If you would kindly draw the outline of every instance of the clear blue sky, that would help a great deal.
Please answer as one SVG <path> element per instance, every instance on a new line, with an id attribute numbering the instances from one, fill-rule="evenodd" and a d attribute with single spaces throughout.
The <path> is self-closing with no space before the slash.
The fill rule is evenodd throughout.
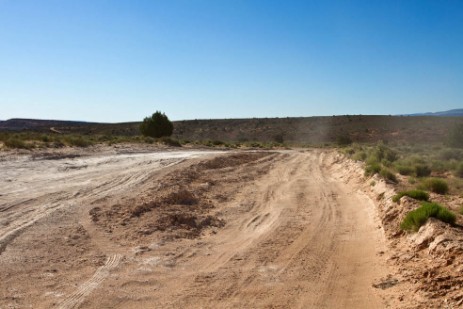
<path id="1" fill-rule="evenodd" d="M 173 120 L 190 119 L 303 116 L 345 114 L 392 114 L 437 111 L 463 107 L 463 1 L 420 0 L 382 1 L 307 1 L 172 0 L 120 1 L 110 0 L 72 1 L 0 0 L 0 120 L 16 117 L 114 122 L 139 120 L 157 110 L 163 111 Z"/>

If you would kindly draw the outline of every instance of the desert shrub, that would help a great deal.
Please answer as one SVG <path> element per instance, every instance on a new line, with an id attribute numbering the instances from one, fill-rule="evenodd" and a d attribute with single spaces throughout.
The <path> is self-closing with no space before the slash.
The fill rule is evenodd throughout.
<path id="1" fill-rule="evenodd" d="M 163 144 L 174 147 L 181 147 L 181 146 L 180 142 L 174 139 L 168 137 L 164 137 L 159 140 L 163 143 Z"/>
<path id="2" fill-rule="evenodd" d="M 143 142 L 149 144 L 153 144 L 155 141 L 155 139 L 149 136 L 145 136 L 143 139 Z"/>
<path id="3" fill-rule="evenodd" d="M 424 201 L 428 201 L 429 199 L 429 195 L 427 192 L 420 190 L 411 190 L 407 191 L 402 191 L 400 192 L 392 198 L 393 201 L 397 203 L 398 203 L 403 196 L 407 196 L 414 199 Z"/>
<path id="4" fill-rule="evenodd" d="M 51 145 L 51 147 L 56 148 L 61 148 L 66 146 L 62 139 L 58 138 L 55 138 L 55 139 Z"/>
<path id="5" fill-rule="evenodd" d="M 52 138 L 49 136 L 44 134 L 44 136 L 43 134 L 40 138 L 41 141 L 47 143 L 52 141 Z"/>
<path id="6" fill-rule="evenodd" d="M 165 114 L 160 112 L 161 111 L 157 111 L 150 117 L 145 117 L 140 127 L 140 132 L 145 136 L 149 136 L 154 138 L 158 138 L 166 136 L 171 136 L 174 128 L 172 123 Z"/>
<path id="7" fill-rule="evenodd" d="M 257 142 L 253 142 L 249 144 L 249 147 L 256 148 L 262 148 L 264 147 L 262 143 Z"/>
<path id="8" fill-rule="evenodd" d="M 422 183 L 422 187 L 427 190 L 431 191 L 438 194 L 445 194 L 448 192 L 449 188 L 447 183 L 445 180 L 437 178 L 427 178 L 429 179 L 425 179 Z"/>
<path id="9" fill-rule="evenodd" d="M 430 175 L 431 174 L 431 170 L 427 165 L 423 164 L 418 164 L 414 166 L 415 172 L 416 177 L 426 177 Z"/>
<path id="10" fill-rule="evenodd" d="M 16 137 L 12 137 L 10 138 L 9 138 L 4 141 L 4 145 L 9 148 L 24 149 L 29 149 L 33 147 L 31 145 Z"/>
<path id="11" fill-rule="evenodd" d="M 408 213 L 402 222 L 400 226 L 402 230 L 417 231 L 421 226 L 425 224 L 429 217 L 433 217 L 446 223 L 454 224 L 456 220 L 455 214 L 438 204 L 437 203 L 423 202 L 420 207 Z"/>
<path id="12" fill-rule="evenodd" d="M 456 176 L 459 176 L 457 177 L 463 178 L 463 162 L 462 162 L 460 163 L 459 163 L 457 167 L 455 172 Z"/>
<path id="13" fill-rule="evenodd" d="M 388 147 L 382 142 L 381 142 L 373 149 L 372 154 L 372 156 L 379 162 L 384 161 L 395 162 L 398 158 L 398 153 Z"/>
<path id="14" fill-rule="evenodd" d="M 369 165 L 380 164 L 381 160 L 380 160 L 373 154 L 369 154 L 365 161 L 367 165 Z"/>
<path id="15" fill-rule="evenodd" d="M 460 206 L 459 210 L 459 214 L 463 215 L 463 205 L 461 206 Z"/>
<path id="16" fill-rule="evenodd" d="M 81 136 L 67 136 L 69 137 L 65 138 L 65 143 L 69 145 L 70 146 L 83 147 L 87 147 L 91 145 L 92 143 L 90 139 L 84 138 Z"/>
<path id="17" fill-rule="evenodd" d="M 447 161 L 441 160 L 432 160 L 431 165 L 431 167 L 432 171 L 439 172 L 446 172 L 455 169 L 457 164 L 455 160 L 451 159 L 453 160 L 445 160 Z"/>
<path id="18" fill-rule="evenodd" d="M 360 151 L 353 154 L 352 158 L 353 160 L 362 161 L 366 160 L 367 156 L 366 152 Z"/>
<path id="19" fill-rule="evenodd" d="M 372 164 L 367 164 L 365 168 L 365 174 L 366 176 L 370 176 L 379 173 L 381 170 L 381 165 L 378 163 L 370 163 Z"/>
<path id="20" fill-rule="evenodd" d="M 410 175 L 412 175 L 414 172 L 415 171 L 413 167 L 401 165 L 397 165 L 396 168 L 399 173 L 399 174 L 407 176 Z"/>
<path id="21" fill-rule="evenodd" d="M 380 172 L 381 178 L 382 176 L 385 180 L 390 181 L 394 183 L 397 183 L 398 181 L 396 175 L 388 169 L 386 168 L 382 168 Z"/>
<path id="22" fill-rule="evenodd" d="M 383 159 L 381 162 L 382 165 L 386 167 L 391 168 L 392 166 L 392 162 L 388 161 L 387 159 Z"/>
<path id="23" fill-rule="evenodd" d="M 219 140 L 214 140 L 210 143 L 215 146 L 219 146 L 224 145 L 224 142 Z"/>
<path id="24" fill-rule="evenodd" d="M 354 148 L 350 147 L 347 147 L 342 151 L 346 154 L 351 156 L 355 154 L 355 152 L 356 152 Z"/>

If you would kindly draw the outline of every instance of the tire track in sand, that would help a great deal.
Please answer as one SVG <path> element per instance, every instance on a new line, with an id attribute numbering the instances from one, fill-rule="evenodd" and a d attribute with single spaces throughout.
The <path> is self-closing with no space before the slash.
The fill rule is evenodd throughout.
<path id="1" fill-rule="evenodd" d="M 70 309 L 77 308 L 80 306 L 87 296 L 91 294 L 109 275 L 112 270 L 117 267 L 120 262 L 123 256 L 119 254 L 115 254 L 108 257 L 105 264 L 99 268 L 97 270 L 91 279 L 82 284 L 77 290 L 68 297 L 60 304 L 58 308 L 63 309 Z"/>
<path id="2" fill-rule="evenodd" d="M 190 158 L 210 154 L 211 152 L 180 151 L 176 152 L 99 156 L 85 158 L 48 161 L 38 161 L 28 160 L 0 162 L 0 165 L 4 178 L 0 180 L 0 186 L 3 190 L 0 195 L 0 211 L 3 215 L 0 219 L 0 255 L 4 252 L 10 243 L 24 231 L 38 221 L 45 218 L 57 210 L 69 208 L 73 205 L 79 205 L 85 203 L 90 203 L 95 199 L 125 191 L 141 185 L 149 180 L 152 174 L 160 170 L 180 163 Z M 69 169 L 68 166 L 85 166 L 85 169 Z"/>

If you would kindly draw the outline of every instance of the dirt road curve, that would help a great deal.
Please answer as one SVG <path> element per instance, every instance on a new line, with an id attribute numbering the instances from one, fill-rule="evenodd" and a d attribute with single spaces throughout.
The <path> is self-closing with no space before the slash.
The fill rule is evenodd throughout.
<path id="1" fill-rule="evenodd" d="M 122 192 L 130 189 L 149 179 L 153 172 L 181 162 L 185 159 L 210 154 L 206 152 L 168 152 L 166 153 L 142 154 L 133 154 L 85 158 L 80 158 L 72 160 L 48 160 L 32 161 L 27 158 L 21 158 L 17 160 L 1 162 L 2 177 L 0 181 L 1 192 L 0 197 L 0 211 L 2 215 L 0 219 L 0 253 L 4 250 L 7 244 L 23 230 L 38 220 L 63 207 L 70 207 L 84 200 L 97 199 L 116 192 Z"/>
<path id="2" fill-rule="evenodd" d="M 0 307 L 85 308 L 376 308 L 397 307 L 386 290 L 375 289 L 371 284 L 391 273 L 382 254 L 386 250 L 385 242 L 374 215 L 375 205 L 366 195 L 341 180 L 346 175 L 339 157 L 334 151 L 310 150 L 278 153 L 238 164 L 215 167 L 199 164 L 193 177 L 204 177 L 187 182 L 198 183 L 211 206 L 204 210 L 225 224 L 203 228 L 198 236 L 166 237 L 173 228 L 154 229 L 151 233 L 133 232 L 138 221 L 149 220 L 151 226 L 160 205 L 137 217 L 132 216 L 119 225 L 103 225 L 101 220 L 115 220 L 120 205 L 131 205 L 147 191 L 163 190 L 160 184 L 170 173 L 190 171 L 201 159 L 192 159 L 209 153 L 185 152 L 38 161 L 0 161 L 2 171 L 0 205 L 0 291 Z M 102 216 L 92 221 L 89 212 L 96 204 Z"/>

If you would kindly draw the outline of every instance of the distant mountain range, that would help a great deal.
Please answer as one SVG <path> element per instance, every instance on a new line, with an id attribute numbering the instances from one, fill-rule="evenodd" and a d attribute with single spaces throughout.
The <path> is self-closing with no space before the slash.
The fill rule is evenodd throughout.
<path id="1" fill-rule="evenodd" d="M 115 128 L 117 132 L 121 129 L 122 133 L 126 132 L 138 132 L 138 125 L 136 122 L 128 123 L 99 123 L 79 121 L 46 120 L 44 120 L 15 118 L 3 121 L 0 120 L 0 131 L 18 131 L 29 130 L 41 132 L 48 132 L 52 128 L 68 129 L 72 131 L 82 131 L 83 128 L 88 128 L 89 132 L 95 130 L 93 129 L 98 128 L 97 132 L 103 127 L 111 128 L 111 133 Z M 446 111 L 421 113 L 407 114 L 395 115 L 398 116 L 422 116 L 451 117 L 463 117 L 463 108 L 461 109 L 455 109 Z M 306 118 L 308 119 L 313 118 L 323 118 L 325 117 L 294 117 L 293 119 Z M 279 118 L 264 118 L 267 119 L 272 119 L 276 120 Z M 181 123 L 185 121 L 178 121 L 174 123 Z M 325 118 L 332 117 L 330 115 Z"/>
<path id="2" fill-rule="evenodd" d="M 409 114 L 403 116 L 431 116 L 450 117 L 463 116 L 463 109 L 455 109 L 451 110 L 438 112 L 433 112 L 421 113 Z"/>
<path id="3" fill-rule="evenodd" d="M 4 121 L 0 121 L 0 130 L 6 130 L 17 131 L 26 130 L 33 129 L 31 130 L 42 128 L 48 128 L 56 126 L 72 126 L 74 127 L 79 126 L 83 126 L 91 124 L 93 123 L 78 121 L 71 121 L 49 120 L 23 119 L 14 118 L 16 119 L 11 119 Z"/>

